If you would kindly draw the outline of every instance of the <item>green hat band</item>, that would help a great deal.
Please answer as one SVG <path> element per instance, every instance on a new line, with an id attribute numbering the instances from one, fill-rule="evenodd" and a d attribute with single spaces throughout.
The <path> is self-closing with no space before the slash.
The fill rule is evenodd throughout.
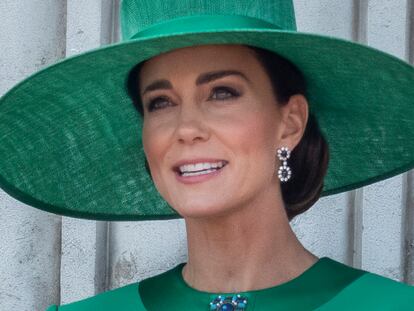
<path id="1" fill-rule="evenodd" d="M 201 32 L 225 30 L 246 29 L 253 29 L 256 31 L 259 29 L 281 29 L 281 27 L 269 22 L 260 19 L 247 16 L 227 15 L 200 15 L 196 16 L 189 16 L 181 17 L 158 23 L 140 31 L 130 39 L 136 39 L 146 37 L 169 35 L 173 33 L 180 33 Z"/>

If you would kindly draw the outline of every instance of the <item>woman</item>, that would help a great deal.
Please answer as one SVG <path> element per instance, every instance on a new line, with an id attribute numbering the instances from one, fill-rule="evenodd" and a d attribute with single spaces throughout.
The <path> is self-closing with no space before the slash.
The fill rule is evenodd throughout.
<path id="1" fill-rule="evenodd" d="M 404 116 L 412 103 L 414 72 L 412 68 L 393 58 L 373 50 L 338 40 L 294 33 L 293 5 L 286 1 L 276 3 L 263 1 L 258 9 L 247 2 L 227 3 L 240 11 L 231 16 L 225 14 L 230 9 L 212 1 L 207 7 L 169 3 L 164 12 L 164 21 L 154 18 L 156 10 L 142 13 L 143 3 L 131 0 L 123 2 L 122 12 L 124 37 L 136 40 L 71 59 L 31 78 L 2 99 L 4 122 L 0 131 L 7 134 L 9 147 L 3 152 L 25 154 L 21 141 L 30 140 L 21 128 L 34 126 L 31 111 L 54 117 L 60 128 L 44 129 L 42 134 L 52 138 L 43 157 L 35 156 L 26 162 L 37 167 L 22 184 L 19 173 L 2 171 L 2 187 L 33 206 L 64 215 L 96 219 L 159 219 L 180 216 L 185 219 L 188 243 L 188 261 L 155 277 L 64 306 L 51 306 L 50 310 L 228 310 L 411 310 L 414 287 L 361 270 L 346 266 L 327 257 L 319 258 L 303 247 L 288 224 L 291 219 L 311 207 L 321 194 L 338 193 L 412 168 L 412 144 L 408 135 L 414 128 L 413 119 L 401 119 L 397 127 L 389 123 L 383 136 L 361 136 L 362 132 L 382 127 L 386 118 L 394 118 L 383 108 L 390 99 L 403 99 L 393 113 Z M 131 118 L 131 98 L 142 118 L 142 145 L 145 158 L 135 156 L 139 146 L 131 137 L 138 120 Z M 368 123 L 360 114 L 371 107 L 361 101 L 373 87 L 369 97 L 377 106 Z M 145 181 L 144 160 L 148 160 L 147 168 L 155 188 L 168 205 L 157 199 Z M 47 170 L 58 162 L 76 164 L 55 177 Z M 10 131 L 20 102 L 25 104 L 22 125 Z M 353 145 L 369 158 L 359 170 L 351 170 L 359 156 L 354 154 Z M 52 90 L 39 87 L 46 77 L 53 81 Z M 384 101 L 381 90 L 386 86 L 394 90 Z M 119 85 L 127 77 L 128 100 Z M 327 176 L 328 144 L 333 159 Z M 62 180 L 68 181 L 63 188 L 48 189 Z M 392 158 L 392 147 L 399 148 L 399 159 Z M 398 76 L 388 80 L 385 73 L 396 71 Z M 273 24 L 269 24 L 268 11 L 274 12 Z M 187 12 L 185 17 L 179 14 L 171 16 L 167 12 Z M 56 160 L 57 151 L 68 160 Z M 90 164 L 99 169 L 99 173 L 90 172 Z M 330 50 L 333 55 L 320 55 L 322 50 Z M 380 166 L 376 161 L 379 150 L 382 156 Z M 147 14 L 148 19 L 136 18 L 137 14 Z M 36 104 L 40 98 L 47 102 L 40 107 Z M 337 73 L 328 73 L 334 63 Z M 349 139 L 340 140 L 346 130 Z M 8 167 L 17 167 L 12 158 Z"/>

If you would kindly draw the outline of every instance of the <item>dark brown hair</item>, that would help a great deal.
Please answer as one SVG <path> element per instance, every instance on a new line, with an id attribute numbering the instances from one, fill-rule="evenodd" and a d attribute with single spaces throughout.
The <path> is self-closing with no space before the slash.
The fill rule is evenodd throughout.
<path id="1" fill-rule="evenodd" d="M 292 177 L 286 182 L 281 184 L 282 195 L 289 221 L 298 215 L 304 212 L 308 209 L 319 199 L 323 186 L 324 177 L 327 171 L 329 159 L 329 151 L 327 142 L 320 130 L 316 119 L 314 115 L 309 113 L 307 124 L 302 138 L 296 147 L 291 151 L 291 155 L 288 161 L 288 165 L 292 171 Z M 297 94 L 301 94 L 306 97 L 307 93 L 306 82 L 304 76 L 298 68 L 288 60 L 277 54 L 268 50 L 250 46 L 248 47 L 254 51 L 255 55 L 264 68 L 270 79 L 277 102 L 281 105 L 285 105 L 291 96 Z M 143 63 L 140 63 L 130 71 L 127 81 L 127 91 L 139 113 L 143 116 L 144 113 L 140 98 L 139 89 L 139 73 Z M 151 175 L 147 161 L 145 161 L 145 165 L 147 172 Z"/>

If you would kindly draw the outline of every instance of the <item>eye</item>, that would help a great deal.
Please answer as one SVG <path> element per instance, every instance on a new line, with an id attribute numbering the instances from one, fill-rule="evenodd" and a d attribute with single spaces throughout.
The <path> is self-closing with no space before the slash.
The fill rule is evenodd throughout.
<path id="1" fill-rule="evenodd" d="M 151 111 L 161 109 L 168 106 L 168 105 L 172 104 L 168 97 L 161 96 L 159 97 L 157 97 L 150 100 L 147 106 L 148 107 L 148 111 L 151 112 Z"/>
<path id="2" fill-rule="evenodd" d="M 221 87 L 215 87 L 212 89 L 212 93 L 209 99 L 216 100 L 224 100 L 239 97 L 240 95 L 240 93 L 234 89 L 229 87 L 219 86 Z"/>

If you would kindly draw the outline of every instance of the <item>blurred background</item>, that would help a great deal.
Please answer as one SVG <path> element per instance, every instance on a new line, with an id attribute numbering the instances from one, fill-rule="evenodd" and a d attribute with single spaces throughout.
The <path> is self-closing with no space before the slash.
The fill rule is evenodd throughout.
<path id="1" fill-rule="evenodd" d="M 132 222 L 111 222 L 82 220 L 46 213 L 19 202 L 0 189 L 0 310 L 43 310 L 50 304 L 63 304 L 78 300 L 158 274 L 187 259 L 184 220 Z M 364 269 L 405 283 L 414 284 L 414 170 L 354 191 L 322 198 L 310 210 L 294 219 L 291 224 L 302 243 L 317 256 L 327 256 L 351 266 Z M 119 0 L 0 0 L 0 96 L 25 77 L 59 60 L 88 50 L 119 41 Z M 413 64 L 414 58 L 414 0 L 294 0 L 298 31 L 322 34 L 360 42 L 392 54 Z"/>

